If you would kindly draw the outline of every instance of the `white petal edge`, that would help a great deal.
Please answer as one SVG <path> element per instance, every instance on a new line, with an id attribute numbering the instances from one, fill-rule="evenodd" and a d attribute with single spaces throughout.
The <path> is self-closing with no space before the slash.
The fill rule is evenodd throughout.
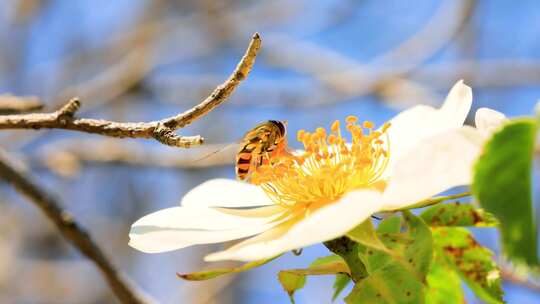
<path id="1" fill-rule="evenodd" d="M 383 175 L 383 179 L 391 176 L 397 160 L 408 153 L 420 142 L 425 139 L 445 131 L 461 127 L 466 119 L 472 103 L 472 91 L 470 87 L 464 85 L 462 81 L 458 81 L 451 89 L 441 109 L 435 109 L 431 107 L 423 105 L 416 106 L 400 113 L 390 120 L 391 125 L 387 132 L 390 140 L 390 156 L 388 165 Z"/>
<path id="2" fill-rule="evenodd" d="M 144 216 L 135 222 L 131 227 L 142 226 L 170 227 L 176 229 L 190 229 L 221 230 L 234 229 L 268 222 L 272 220 L 281 213 L 285 209 L 279 208 L 274 208 L 274 206 L 261 206 L 245 211 L 247 216 L 241 216 L 243 210 L 236 210 L 234 214 L 218 208 L 196 207 L 175 207 L 163 209 Z M 252 215 L 258 213 L 256 217 Z"/>
<path id="3" fill-rule="evenodd" d="M 145 216 L 140 219 L 132 225 L 129 235 L 130 239 L 129 245 L 134 248 L 147 253 L 163 252 L 178 249 L 197 244 L 217 243 L 251 236 L 265 231 L 278 224 L 280 221 L 271 221 L 280 215 L 275 213 L 275 208 L 260 207 L 269 211 L 259 211 L 259 213 L 267 212 L 267 217 L 243 217 L 223 213 L 219 211 L 207 208 L 183 207 L 174 207 L 161 210 Z"/>
<path id="4" fill-rule="evenodd" d="M 285 223 L 257 236 L 242 242 L 226 250 L 205 256 L 205 261 L 233 260 L 244 261 L 253 261 L 272 257 L 290 250 L 296 249 L 330 240 L 343 235 L 381 209 L 381 193 L 376 191 L 360 190 L 349 193 L 340 200 L 320 209 L 289 227 Z"/>
<path id="5" fill-rule="evenodd" d="M 219 243 L 234 240 L 240 239 L 258 234 L 270 229 L 274 226 L 270 224 L 266 224 L 256 227 L 250 227 L 250 229 L 218 230 L 205 231 L 203 230 L 177 230 L 164 228 L 143 234 L 137 233 L 130 233 L 130 237 L 129 246 L 146 253 L 161 253 L 176 250 L 195 245 Z"/>
<path id="6" fill-rule="evenodd" d="M 476 111 L 475 118 L 475 123 L 476 127 L 486 135 L 490 135 L 494 132 L 499 128 L 508 120 L 504 114 L 495 110 L 487 108 L 481 108 Z"/>
<path id="7" fill-rule="evenodd" d="M 273 203 L 260 187 L 250 184 L 230 179 L 212 179 L 197 186 L 188 192 L 181 201 L 181 205 L 188 207 L 192 206 L 203 207 L 207 206 L 230 207 L 242 207 L 253 206 L 272 205 Z"/>
<path id="8" fill-rule="evenodd" d="M 468 86 L 463 83 L 463 80 L 459 80 L 451 89 L 448 94 L 440 110 L 444 117 L 440 117 L 450 124 L 450 125 L 456 128 L 462 126 L 470 111 L 472 104 L 473 96 L 472 89 Z"/>
<path id="9" fill-rule="evenodd" d="M 471 183 L 474 164 L 481 151 L 485 137 L 478 130 L 467 126 L 457 129 L 451 130 L 437 135 L 425 140 L 397 162 L 395 167 L 394 174 L 390 179 L 383 194 L 384 210 L 390 210 L 404 208 L 419 201 L 426 199 L 456 186 L 467 185 Z"/>

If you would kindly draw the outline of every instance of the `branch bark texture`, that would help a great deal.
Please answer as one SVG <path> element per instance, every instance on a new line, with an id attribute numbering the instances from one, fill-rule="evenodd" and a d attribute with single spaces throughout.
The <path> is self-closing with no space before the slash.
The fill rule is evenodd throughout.
<path id="1" fill-rule="evenodd" d="M 196 106 L 180 114 L 157 121 L 145 122 L 117 122 L 97 119 L 81 118 L 76 117 L 76 113 L 81 105 L 78 98 L 73 98 L 59 110 L 51 113 L 40 113 L 9 115 L 0 116 L 0 129 L 64 129 L 121 138 L 141 138 L 154 139 L 166 145 L 186 148 L 202 144 L 204 140 L 202 136 L 178 136 L 176 131 L 208 113 L 216 107 L 226 101 L 236 88 L 248 75 L 255 61 L 256 56 L 261 45 L 261 40 L 257 32 L 253 37 L 244 55 L 233 72 L 227 80 L 216 88 L 206 99 Z"/>

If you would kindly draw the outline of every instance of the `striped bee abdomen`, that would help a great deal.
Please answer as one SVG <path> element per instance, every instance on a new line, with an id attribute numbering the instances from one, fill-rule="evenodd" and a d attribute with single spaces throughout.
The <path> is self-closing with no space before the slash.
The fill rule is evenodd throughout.
<path id="1" fill-rule="evenodd" d="M 238 152 L 236 159 L 236 173 L 237 177 L 241 180 L 245 179 L 250 170 L 252 158 L 252 150 L 248 150 L 246 145 Z"/>

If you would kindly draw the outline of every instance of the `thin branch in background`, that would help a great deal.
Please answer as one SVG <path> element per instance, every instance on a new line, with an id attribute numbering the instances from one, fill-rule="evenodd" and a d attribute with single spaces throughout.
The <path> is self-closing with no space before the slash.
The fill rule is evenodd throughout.
<path id="1" fill-rule="evenodd" d="M 0 115 L 30 112 L 40 110 L 44 107 L 40 100 L 36 97 L 31 96 L 25 97 L 21 97 L 7 94 L 5 95 L 0 95 Z"/>
<path id="2" fill-rule="evenodd" d="M 437 10 L 424 25 L 420 30 L 400 44 L 385 53 L 379 55 L 373 60 L 372 64 L 386 66 L 399 65 L 403 67 L 399 72 L 401 74 L 416 68 L 434 55 L 438 51 L 442 49 L 453 41 L 461 34 L 473 15 L 475 7 L 475 1 L 467 0 L 447 0 L 438 6 Z"/>
<path id="3" fill-rule="evenodd" d="M 245 53 L 233 73 L 224 83 L 220 85 L 203 101 L 198 105 L 178 115 L 157 121 L 132 123 L 133 122 L 117 122 L 102 120 L 82 118 L 76 118 L 75 113 L 80 107 L 79 99 L 72 99 L 61 109 L 52 113 L 41 113 L 0 116 L 0 129 L 64 129 L 96 134 L 112 137 L 127 138 L 152 138 L 166 145 L 186 148 L 201 144 L 204 139 L 200 136 L 194 136 L 186 137 L 177 135 L 174 131 L 189 124 L 208 113 L 216 107 L 225 102 L 242 80 L 246 78 L 254 64 L 257 53 L 261 45 L 261 40 L 257 32 L 253 37 Z"/>
<path id="4" fill-rule="evenodd" d="M 152 61 L 149 46 L 143 45 L 133 49 L 117 62 L 111 65 L 106 69 L 95 76 L 81 83 L 64 88 L 54 99 L 53 105 L 58 106 L 71 96 L 78 96 L 84 100 L 92 100 L 91 107 L 100 106 L 120 96 L 141 81 L 146 74 L 152 69 Z"/>
<path id="5" fill-rule="evenodd" d="M 224 41 L 223 37 L 211 37 L 219 40 L 207 39 L 197 42 L 190 40 L 190 44 L 184 44 L 181 51 L 173 49 L 170 54 L 171 48 L 165 45 L 180 37 L 191 37 L 193 33 L 200 30 L 202 20 L 209 20 L 204 13 L 197 12 L 189 15 L 180 17 L 172 16 L 168 10 L 165 14 L 155 14 L 144 19 L 129 31 L 106 42 L 102 47 L 85 52 L 73 54 L 53 65 L 60 67 L 67 67 L 64 73 L 62 84 L 75 78 L 81 69 L 87 69 L 87 66 L 77 66 L 80 61 L 90 61 L 89 65 L 113 54 L 128 54 L 101 73 L 83 82 L 64 89 L 53 98 L 53 106 L 60 107 L 70 96 L 80 96 L 82 100 L 90 99 L 92 103 L 86 103 L 85 111 L 112 101 L 131 87 L 139 84 L 150 71 L 174 62 L 184 61 L 214 53 Z M 290 4 L 285 1 L 251 3 L 247 8 L 243 6 L 227 6 L 228 9 L 215 16 L 215 22 L 226 23 L 232 18 L 234 25 L 241 24 L 241 28 L 251 28 L 286 21 L 301 11 L 301 3 Z M 231 38 L 244 37 L 246 31 L 238 31 L 237 35 Z M 160 49 L 167 49 L 168 53 L 164 56 L 160 53 Z M 150 7 L 143 11 L 154 12 L 155 8 Z M 159 1 L 150 4 L 159 6 Z M 161 56 L 154 56 L 159 52 Z M 39 77 L 43 73 L 36 73 Z M 262 18 L 268 18 L 263 22 Z"/>
<path id="6" fill-rule="evenodd" d="M 501 275 L 501 276 L 503 280 L 513 284 L 522 286 L 536 292 L 540 293 L 540 282 L 534 282 L 530 280 L 527 276 L 521 275 L 517 273 L 509 267 L 504 265 L 500 265 Z"/>
<path id="7" fill-rule="evenodd" d="M 540 61 L 535 59 L 497 58 L 499 59 L 487 59 L 463 60 L 441 63 L 433 63 L 422 66 L 417 69 L 409 75 L 411 80 L 423 83 L 435 88 L 447 88 L 448 84 L 467 75 L 465 79 L 468 84 L 476 88 L 481 87 L 503 87 L 530 86 L 538 85 L 540 82 Z"/>
<path id="8" fill-rule="evenodd" d="M 120 272 L 115 268 L 100 248 L 92 239 L 87 231 L 74 220 L 73 216 L 64 210 L 56 198 L 39 186 L 10 160 L 6 153 L 0 150 L 0 178 L 11 184 L 21 194 L 25 196 L 44 212 L 47 217 L 54 223 L 64 238 L 74 245 L 79 251 L 93 262 L 103 274 L 112 290 L 122 303 L 152 303 L 153 301 L 143 294 Z"/>
<path id="9" fill-rule="evenodd" d="M 159 147 L 150 148 L 139 143 L 133 142 L 124 142 L 112 139 L 90 139 L 86 140 L 72 139 L 66 139 L 47 146 L 37 151 L 37 156 L 26 158 L 32 168 L 45 168 L 61 176 L 69 178 L 77 175 L 83 166 L 94 165 L 108 165 L 112 164 L 148 168 L 185 169 L 199 169 L 211 167 L 224 166 L 233 164 L 238 144 L 206 144 L 198 148 L 190 149 L 180 153 L 178 151 Z M 201 159 L 201 155 L 209 157 Z M 219 153 L 211 154 L 217 151 Z"/>
<path id="10" fill-rule="evenodd" d="M 399 84 L 392 90 L 403 88 L 408 90 L 407 94 L 411 95 L 410 88 L 422 88 L 421 96 L 430 97 L 429 90 L 421 85 L 410 80 L 408 86 L 403 86 L 399 81 L 442 48 L 450 43 L 459 33 L 470 18 L 472 7 L 466 0 L 456 1 L 446 1 L 431 18 L 421 30 L 401 44 L 386 53 L 376 57 L 369 64 L 361 63 L 340 53 L 313 43 L 297 40 L 284 35 L 277 35 L 267 36 L 267 47 L 263 53 L 270 62 L 280 67 L 294 69 L 311 76 L 322 84 L 350 98 L 372 93 L 379 94 L 378 89 L 384 89 L 383 93 L 392 92 L 389 87 L 395 83 Z M 430 100 L 426 101 L 422 100 L 422 103 L 432 103 Z M 437 39 L 428 40 L 436 36 Z M 385 66 L 392 67 L 385 70 Z M 392 96 L 400 94 L 396 92 Z M 385 97 L 384 93 L 381 97 Z"/>

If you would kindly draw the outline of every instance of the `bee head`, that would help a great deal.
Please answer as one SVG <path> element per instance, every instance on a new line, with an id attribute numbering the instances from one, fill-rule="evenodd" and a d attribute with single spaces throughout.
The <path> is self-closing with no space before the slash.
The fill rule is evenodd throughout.
<path id="1" fill-rule="evenodd" d="M 285 137 L 286 135 L 286 129 L 287 121 L 282 121 L 270 120 L 271 123 L 278 127 L 279 131 L 281 136 Z"/>

